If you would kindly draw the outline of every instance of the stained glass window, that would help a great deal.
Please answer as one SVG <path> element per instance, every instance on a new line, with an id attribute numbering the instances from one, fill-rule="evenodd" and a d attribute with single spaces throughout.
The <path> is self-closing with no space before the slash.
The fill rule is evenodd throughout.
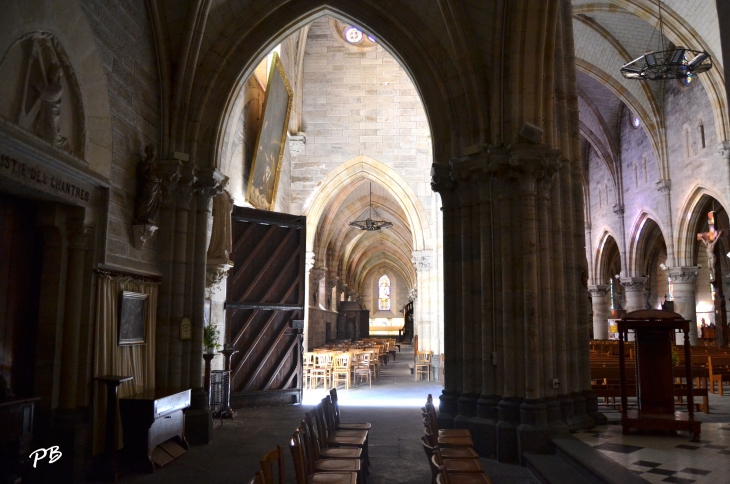
<path id="1" fill-rule="evenodd" d="M 639 128 L 639 127 L 641 123 L 639 118 L 637 117 L 639 116 L 632 116 L 632 126 L 635 128 Z"/>
<path id="2" fill-rule="evenodd" d="M 355 27 L 349 27 L 344 32 L 346 40 L 351 43 L 358 43 L 362 40 L 363 36 L 363 32 Z"/>
<path id="3" fill-rule="evenodd" d="M 380 310 L 387 311 L 391 309 L 391 286 L 390 281 L 387 275 L 382 275 L 378 282 L 378 288 L 379 294 L 378 299 L 378 309 Z"/>

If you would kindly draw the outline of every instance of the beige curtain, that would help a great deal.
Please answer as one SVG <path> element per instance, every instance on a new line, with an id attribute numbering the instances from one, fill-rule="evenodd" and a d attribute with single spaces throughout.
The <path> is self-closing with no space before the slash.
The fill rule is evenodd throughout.
<path id="1" fill-rule="evenodd" d="M 122 397 L 155 388 L 155 344 L 158 283 L 144 281 L 127 276 L 121 276 L 99 273 L 97 286 L 96 326 L 94 360 L 94 376 L 113 375 L 132 376 L 134 380 L 120 384 L 118 395 Z M 129 291 L 147 294 L 145 321 L 145 344 L 121 346 L 117 344 L 119 300 L 121 291 Z M 100 382 L 94 382 L 94 454 L 102 453 L 104 449 L 105 435 L 106 398 L 106 386 Z M 119 432 L 118 448 L 122 448 L 122 433 L 119 414 L 116 415 Z"/>

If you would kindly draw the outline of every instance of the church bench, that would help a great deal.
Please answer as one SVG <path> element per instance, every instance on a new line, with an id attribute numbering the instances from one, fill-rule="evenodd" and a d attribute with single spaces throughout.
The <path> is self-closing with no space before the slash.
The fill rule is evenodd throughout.
<path id="1" fill-rule="evenodd" d="M 621 394 L 621 386 L 619 381 L 615 380 L 611 380 L 606 383 L 592 384 L 591 388 L 598 398 L 603 398 L 603 402 L 598 405 L 617 407 L 621 405 L 616 403 L 616 398 L 620 398 Z M 701 411 L 706 414 L 709 413 L 709 409 L 708 388 L 693 388 L 692 393 L 695 400 L 694 406 L 696 411 Z M 686 384 L 675 384 L 673 393 L 681 406 L 683 401 L 688 395 Z M 636 382 L 632 380 L 627 382 L 627 397 L 636 397 Z M 702 398 L 702 403 L 697 402 L 696 398 Z M 611 403 L 608 402 L 611 398 Z"/>
<path id="2" fill-rule="evenodd" d="M 708 359 L 709 381 L 711 393 L 715 393 L 715 384 L 717 381 L 718 387 L 718 392 L 720 396 L 723 396 L 723 381 L 730 381 L 730 357 L 709 356 Z"/>

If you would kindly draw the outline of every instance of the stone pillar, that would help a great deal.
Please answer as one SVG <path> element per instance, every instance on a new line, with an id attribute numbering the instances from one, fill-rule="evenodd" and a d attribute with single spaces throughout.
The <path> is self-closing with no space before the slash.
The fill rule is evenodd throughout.
<path id="1" fill-rule="evenodd" d="M 629 312 L 644 309 L 645 307 L 645 294 L 644 296 L 646 277 L 624 277 L 620 279 L 621 285 L 625 287 L 626 303 L 625 311 Z"/>
<path id="2" fill-rule="evenodd" d="M 668 234 L 665 234 L 665 242 L 667 250 L 667 265 L 672 266 L 675 264 L 673 225 L 673 220 L 671 202 L 671 180 L 661 180 L 656 184 L 658 189 L 663 195 L 666 213 L 665 222 L 668 230 Z"/>
<path id="3" fill-rule="evenodd" d="M 207 266 L 207 254 L 212 228 L 212 202 L 214 197 L 222 193 L 227 177 L 215 169 L 207 168 L 195 171 L 196 179 L 193 186 L 196 204 L 193 246 L 192 289 L 192 338 L 183 351 L 189 362 L 190 373 L 187 377 L 187 385 L 192 386 L 191 408 L 186 411 L 186 435 L 190 443 L 207 445 L 212 439 L 212 419 L 207 390 L 204 385 L 203 343 Z M 185 371 L 182 375 L 185 382 Z"/>
<path id="4" fill-rule="evenodd" d="M 608 319 L 610 315 L 609 303 L 607 298 L 610 288 L 608 285 L 591 285 L 587 287 L 592 299 L 593 317 L 593 338 L 597 340 L 608 340 Z"/>
<path id="5" fill-rule="evenodd" d="M 79 369 L 79 351 L 81 322 L 83 306 L 82 301 L 85 288 L 84 282 L 87 268 L 86 263 L 86 258 L 92 233 L 92 228 L 80 222 L 67 223 L 68 251 L 67 278 L 63 330 L 61 373 L 61 380 L 63 384 L 60 388 L 60 397 L 59 408 L 64 409 L 71 409 L 76 407 Z"/>
<path id="6" fill-rule="evenodd" d="M 689 266 L 687 267 L 672 267 L 667 269 L 667 273 L 673 283 L 673 291 L 675 311 L 680 314 L 686 319 L 690 321 L 689 336 L 691 345 L 698 345 L 698 334 L 696 316 L 696 280 L 699 270 L 699 266 Z M 682 334 L 676 334 L 676 342 L 679 346 L 684 344 L 684 338 Z"/>
<path id="7" fill-rule="evenodd" d="M 456 415 L 461 375 L 460 369 L 462 364 L 459 358 L 460 321 L 456 318 L 456 308 L 455 279 L 458 275 L 457 266 L 460 253 L 457 247 L 455 233 L 458 226 L 455 219 L 458 213 L 455 193 L 456 183 L 451 179 L 449 166 L 445 164 L 434 164 L 432 168 L 432 189 L 441 194 L 443 219 L 444 313 L 444 351 L 445 365 L 444 388 L 440 400 L 439 426 L 453 426 L 453 419 Z"/>
<path id="8" fill-rule="evenodd" d="M 723 141 L 717 145 L 717 149 L 723 160 L 723 165 L 726 175 L 726 182 L 728 187 L 727 196 L 730 197 L 730 141 Z M 730 35 L 726 35 L 722 42 L 730 43 Z M 730 7 L 725 6 L 722 8 L 730 14 Z M 726 83 L 726 89 L 730 92 L 730 83 Z M 730 58 L 730 53 L 728 53 L 724 56 Z M 719 8 L 720 0 L 718 0 L 718 12 Z M 728 66 L 724 67 L 727 71 Z"/>
<path id="9" fill-rule="evenodd" d="M 426 351 L 433 351 L 434 355 L 434 360 L 440 359 L 440 349 L 439 332 L 438 327 L 433 327 L 435 319 L 432 312 L 432 301 L 434 297 L 434 293 L 431 281 L 431 273 L 433 265 L 433 254 L 431 250 L 421 250 L 419 251 L 413 251 L 411 261 L 416 271 L 417 279 L 417 288 L 414 288 L 413 294 L 414 312 L 414 326 L 419 330 L 415 333 L 419 335 L 419 349 Z"/>

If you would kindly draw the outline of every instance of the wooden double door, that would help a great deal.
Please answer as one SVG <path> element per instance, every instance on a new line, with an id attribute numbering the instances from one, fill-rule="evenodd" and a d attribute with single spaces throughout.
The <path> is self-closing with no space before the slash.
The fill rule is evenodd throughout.
<path id="1" fill-rule="evenodd" d="M 231 404 L 235 407 L 280 404 L 300 403 L 302 398 L 302 323 L 304 308 L 306 217 L 235 207 L 232 216 L 233 250 L 231 257 L 234 264 L 228 275 L 226 304 L 227 338 L 238 352 L 232 357 L 231 392 Z"/>

